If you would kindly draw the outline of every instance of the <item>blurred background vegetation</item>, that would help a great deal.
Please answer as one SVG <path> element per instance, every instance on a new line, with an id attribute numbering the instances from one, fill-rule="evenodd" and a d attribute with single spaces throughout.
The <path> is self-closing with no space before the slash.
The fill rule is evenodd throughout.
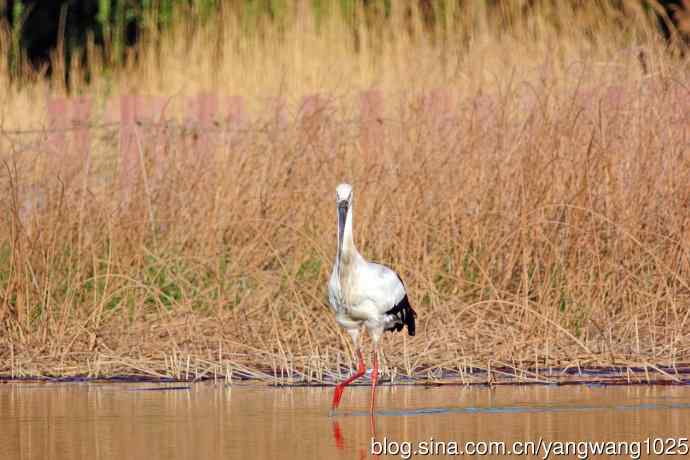
<path id="1" fill-rule="evenodd" d="M 205 22 L 232 14 L 246 35 L 260 33 L 264 26 L 280 29 L 282 25 L 300 15 L 311 15 L 317 25 L 326 18 L 337 14 L 351 27 L 356 41 L 356 32 L 360 27 L 375 28 L 390 18 L 393 8 L 402 8 L 409 17 L 418 16 L 423 18 L 426 32 L 430 34 L 438 33 L 438 24 L 453 27 L 453 21 L 448 21 L 448 12 L 480 11 L 500 28 L 509 28 L 513 21 L 537 13 L 542 14 L 545 8 L 557 9 L 562 1 L 570 3 L 569 8 L 583 7 L 600 9 L 602 14 L 619 13 L 623 21 L 631 7 L 648 12 L 660 34 L 670 45 L 687 44 L 690 31 L 689 0 L 420 0 L 408 2 L 395 2 L 391 0 L 311 0 L 302 2 L 283 0 L 0 0 L 0 39 L 11 43 L 1 48 L 8 54 L 7 61 L 15 75 L 26 75 L 25 70 L 43 74 L 51 74 L 57 61 L 67 64 L 73 59 L 83 60 L 87 58 L 89 49 L 98 49 L 107 66 L 116 66 L 122 62 L 135 44 L 143 37 L 156 35 L 169 29 L 177 18 L 191 19 L 201 26 Z"/>

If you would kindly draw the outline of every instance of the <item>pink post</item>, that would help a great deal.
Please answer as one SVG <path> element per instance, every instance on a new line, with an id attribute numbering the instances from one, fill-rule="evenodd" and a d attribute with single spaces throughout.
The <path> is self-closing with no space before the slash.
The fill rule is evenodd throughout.
<path id="1" fill-rule="evenodd" d="M 384 133 L 383 126 L 383 96 L 381 91 L 376 89 L 370 89 L 362 93 L 360 97 L 360 144 L 365 157 L 369 158 L 370 156 L 382 153 Z"/>
<path id="2" fill-rule="evenodd" d="M 146 131 L 154 134 L 147 140 L 151 145 L 149 152 L 152 157 L 148 163 L 152 164 L 153 170 L 150 174 L 152 178 L 152 186 L 156 186 L 161 183 L 165 175 L 166 170 L 169 166 L 169 158 L 167 154 L 166 123 L 166 117 L 164 111 L 166 107 L 167 100 L 163 97 L 160 96 L 150 97 L 146 105 L 148 108 L 147 118 L 151 128 Z"/>
<path id="3" fill-rule="evenodd" d="M 242 124 L 244 121 L 246 115 L 244 105 L 244 100 L 242 96 L 232 96 L 226 99 L 227 111 L 226 121 L 233 125 Z"/>
<path id="4" fill-rule="evenodd" d="M 274 104 L 271 108 L 273 111 L 273 117 L 271 125 L 272 130 L 271 132 L 274 142 L 278 137 L 279 135 L 287 129 L 288 125 L 288 113 L 286 100 L 281 97 L 277 97 L 271 102 Z"/>
<path id="5" fill-rule="evenodd" d="M 325 107 L 325 101 L 319 94 L 304 96 L 300 111 L 300 126 L 303 133 L 309 138 L 313 137 L 318 129 L 322 118 Z"/>
<path id="6" fill-rule="evenodd" d="M 484 126 L 485 128 L 495 122 L 495 100 L 490 96 L 481 94 L 472 98 L 471 102 L 472 104 L 473 117 L 478 121 L 480 126 Z"/>
<path id="7" fill-rule="evenodd" d="M 607 110 L 621 110 L 624 106 L 626 96 L 625 91 L 622 86 L 618 85 L 614 85 L 607 87 L 603 96 L 603 104 Z"/>
<path id="8" fill-rule="evenodd" d="M 198 148 L 198 156 L 199 162 L 203 162 L 210 163 L 212 159 L 208 156 L 211 155 L 214 142 L 216 136 L 214 135 L 215 129 L 214 122 L 217 110 L 218 103 L 216 95 L 209 93 L 202 93 L 197 96 L 197 118 L 198 140 L 197 144 Z"/>
<path id="9" fill-rule="evenodd" d="M 90 167 L 90 131 L 91 99 L 87 97 L 82 97 L 75 100 L 73 104 L 72 124 L 74 128 L 74 151 L 72 156 L 77 165 L 77 169 L 83 170 L 85 181 L 88 176 Z"/>
<path id="10" fill-rule="evenodd" d="M 216 95 L 209 93 L 202 93 L 197 96 L 197 118 L 196 122 L 197 134 L 196 150 L 195 158 L 196 168 L 206 179 L 207 183 L 215 178 L 215 153 L 214 148 L 216 140 L 216 128 L 214 124 L 218 103 Z"/>
<path id="11" fill-rule="evenodd" d="M 119 181 L 123 200 L 127 201 L 129 199 L 133 189 L 140 175 L 139 167 L 138 148 L 136 141 L 135 124 L 137 97 L 135 96 L 125 95 L 120 97 L 120 156 Z"/>
<path id="12" fill-rule="evenodd" d="M 425 114 L 431 125 L 434 132 L 443 131 L 453 122 L 455 115 L 453 112 L 451 93 L 447 88 L 435 88 L 425 97 Z"/>
<path id="13" fill-rule="evenodd" d="M 228 141 L 231 146 L 237 145 L 240 141 L 242 137 L 242 132 L 246 127 L 247 122 L 244 104 L 244 99 L 240 96 L 233 96 L 228 98 L 226 103 L 227 109 L 226 123 L 228 127 L 229 131 Z"/>
<path id="14" fill-rule="evenodd" d="M 57 172 L 63 164 L 67 153 L 66 132 L 68 127 L 67 120 L 67 100 L 63 97 L 50 98 L 47 103 L 48 120 L 47 135 L 47 141 L 50 155 L 52 159 L 51 163 L 56 165 Z"/>

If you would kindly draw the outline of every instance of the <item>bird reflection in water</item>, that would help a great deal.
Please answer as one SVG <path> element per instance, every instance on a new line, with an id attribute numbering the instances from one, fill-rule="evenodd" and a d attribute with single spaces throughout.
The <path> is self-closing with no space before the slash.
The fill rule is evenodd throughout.
<path id="1" fill-rule="evenodd" d="M 332 430 L 333 438 L 336 448 L 342 450 L 346 449 L 345 441 L 342 433 L 342 429 L 339 422 L 334 420 L 332 424 Z M 371 435 L 370 442 L 376 439 L 376 422 L 374 414 L 370 414 L 370 423 Z M 367 448 L 360 448 L 358 452 L 359 456 L 358 457 L 359 459 L 363 459 L 367 458 L 368 450 Z M 378 456 L 376 453 L 374 456 Z"/>

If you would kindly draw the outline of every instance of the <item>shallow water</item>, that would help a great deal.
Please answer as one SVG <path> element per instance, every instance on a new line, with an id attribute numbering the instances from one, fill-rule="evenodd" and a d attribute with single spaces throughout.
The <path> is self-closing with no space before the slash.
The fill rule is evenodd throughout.
<path id="1" fill-rule="evenodd" d="M 378 410 L 373 424 L 367 412 L 369 387 L 357 387 L 346 390 L 340 412 L 334 417 L 328 416 L 332 388 L 311 388 L 227 387 L 209 384 L 183 385 L 138 384 L 0 384 L 0 459 L 189 459 L 298 458 L 302 459 L 361 458 L 370 456 L 372 428 L 379 443 L 386 439 L 388 448 L 404 459 L 416 448 L 451 453 L 467 448 L 465 442 L 479 442 L 469 447 L 489 449 L 489 441 L 503 442 L 511 450 L 513 441 L 543 442 L 538 456 L 544 457 L 543 444 L 554 441 L 638 441 L 641 457 L 647 457 L 644 444 L 647 438 L 652 453 L 668 449 L 683 453 L 683 438 L 690 436 L 690 388 L 637 386 L 619 387 L 566 387 L 544 386 L 484 388 L 444 387 L 381 387 L 378 391 Z M 375 444 L 374 449 L 383 449 L 383 444 Z M 484 458 L 500 458 L 496 453 Z"/>

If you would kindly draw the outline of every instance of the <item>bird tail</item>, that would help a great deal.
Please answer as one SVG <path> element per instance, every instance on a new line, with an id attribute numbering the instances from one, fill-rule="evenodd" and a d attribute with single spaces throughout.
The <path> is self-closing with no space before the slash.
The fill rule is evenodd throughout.
<path id="1" fill-rule="evenodd" d="M 416 313 L 410 304 L 407 295 L 390 310 L 385 313 L 389 315 L 394 315 L 397 319 L 397 321 L 385 330 L 396 331 L 401 331 L 405 325 L 410 336 L 414 336 L 416 331 L 415 328 L 415 323 Z"/>

